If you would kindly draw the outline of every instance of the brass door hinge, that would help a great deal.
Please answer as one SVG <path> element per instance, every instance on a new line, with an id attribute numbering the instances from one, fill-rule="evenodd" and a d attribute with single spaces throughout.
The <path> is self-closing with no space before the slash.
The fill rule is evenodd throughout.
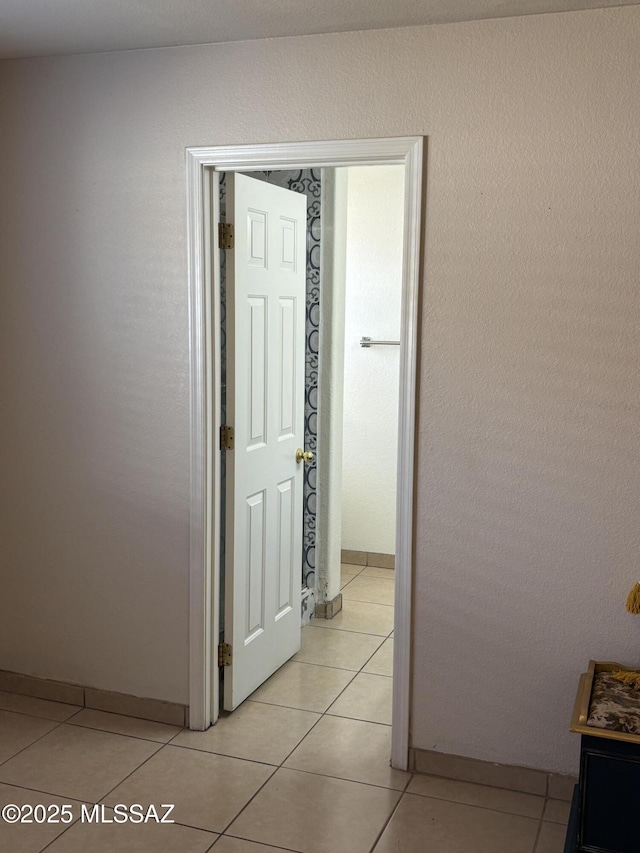
<path id="1" fill-rule="evenodd" d="M 234 430 L 232 426 L 223 425 L 220 429 L 220 449 L 223 450 L 229 451 L 234 449 Z"/>
<path id="2" fill-rule="evenodd" d="M 234 226 L 230 223 L 224 223 L 220 222 L 218 226 L 218 236 L 219 248 L 228 250 L 234 248 Z"/>
<path id="3" fill-rule="evenodd" d="M 232 645 L 223 642 L 218 644 L 218 666 L 221 667 L 232 666 Z"/>

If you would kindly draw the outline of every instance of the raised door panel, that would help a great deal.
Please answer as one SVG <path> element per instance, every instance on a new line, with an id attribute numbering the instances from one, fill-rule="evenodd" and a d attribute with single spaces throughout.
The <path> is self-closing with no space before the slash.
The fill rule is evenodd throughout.
<path id="1" fill-rule="evenodd" d="M 295 500 L 296 486 L 295 479 L 291 478 L 277 486 L 278 503 L 277 507 L 278 555 L 278 566 L 276 592 L 276 607 L 275 618 L 279 619 L 291 609 L 294 596 L 292 585 L 294 574 L 295 510 Z"/>
<path id="2" fill-rule="evenodd" d="M 244 640 L 245 645 L 256 639 L 263 632 L 265 623 L 266 551 L 266 508 L 265 491 L 249 496 L 246 502 L 246 527 L 245 534 L 247 546 L 244 570 L 246 577 L 246 627 Z"/>
<path id="3" fill-rule="evenodd" d="M 247 449 L 252 450 L 267 444 L 268 353 L 267 349 L 268 339 L 267 323 L 268 313 L 268 298 L 263 296 L 250 296 L 248 300 L 249 324 L 249 339 L 247 343 L 249 352 L 248 364 L 249 374 L 247 385 L 248 403 L 247 411 L 249 422 L 247 432 Z"/>
<path id="4" fill-rule="evenodd" d="M 296 314 L 297 306 L 295 297 L 285 297 L 279 299 L 279 315 L 280 362 L 278 395 L 279 399 L 279 414 L 280 418 L 278 436 L 279 440 L 293 437 L 296 432 L 296 410 L 297 406 L 296 391 L 297 356 L 296 345 Z"/>

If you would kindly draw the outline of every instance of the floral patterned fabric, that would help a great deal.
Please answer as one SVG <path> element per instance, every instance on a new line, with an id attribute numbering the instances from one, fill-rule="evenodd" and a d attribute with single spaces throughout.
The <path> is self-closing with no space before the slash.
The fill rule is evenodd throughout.
<path id="1" fill-rule="evenodd" d="M 619 731 L 640 735 L 640 691 L 613 678 L 612 672 L 600 672 L 595 675 L 593 684 L 587 725 L 597 728 Z"/>

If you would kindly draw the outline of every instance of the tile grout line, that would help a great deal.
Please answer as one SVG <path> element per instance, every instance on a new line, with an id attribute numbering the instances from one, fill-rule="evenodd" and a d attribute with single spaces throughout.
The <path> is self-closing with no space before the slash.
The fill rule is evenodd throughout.
<path id="1" fill-rule="evenodd" d="M 14 758 L 15 758 L 27 749 L 39 742 L 43 738 L 50 734 L 65 724 L 61 722 L 55 726 L 15 753 L 4 760 L 0 762 L 0 774 L 2 767 Z M 54 722 L 56 721 L 47 720 L 47 722 Z M 11 784 L 6 782 L 5 782 L 2 784 Z"/>
<path id="2" fill-rule="evenodd" d="M 327 711 L 322 715 L 337 719 L 350 720 L 354 722 L 358 722 L 367 723 L 371 725 L 380 726 L 390 728 L 391 724 L 363 718 L 345 716 L 345 715 Z M 408 771 L 398 771 L 401 772 L 410 772 Z"/>
<path id="3" fill-rule="evenodd" d="M 287 754 L 279 764 L 275 766 L 274 772 L 271 774 L 227 825 L 221 834 L 221 837 L 242 814 L 247 809 L 250 804 L 276 774 L 281 769 L 289 769 L 284 767 L 284 764 L 298 747 L 303 743 L 306 738 L 315 728 L 326 715 L 326 710 L 322 712 L 312 712 L 321 714 L 313 725 Z M 357 674 L 356 671 L 343 690 L 350 685 Z M 304 709 L 293 709 L 289 708 L 289 710 L 306 710 Z M 289 707 L 287 706 L 275 706 L 278 707 Z"/>
<path id="4" fill-rule="evenodd" d="M 543 823 L 543 819 L 545 808 L 543 805 L 543 810 L 541 818 L 540 818 L 532 850 L 532 853 L 536 853 L 542 830 Z M 546 804 L 546 798 L 545 800 L 545 806 Z"/>
<path id="5" fill-rule="evenodd" d="M 326 712 L 326 716 L 339 719 L 343 719 L 352 720 L 356 722 L 362 722 L 369 723 L 373 725 L 380 725 L 390 727 L 391 724 L 365 718 L 353 717 L 347 716 L 344 714 L 340 714 L 329 710 Z M 386 676 L 376 676 L 383 678 Z"/>
<path id="6" fill-rule="evenodd" d="M 328 715 L 331 716 L 339 716 L 329 714 L 330 709 L 331 709 L 344 693 L 353 683 L 357 677 L 361 674 L 361 669 L 354 674 L 354 675 L 340 692 L 329 705 L 322 714 L 322 716 Z"/>
<path id="7" fill-rule="evenodd" d="M 38 794 L 41 794 L 58 799 L 68 801 L 72 801 L 71 805 L 75 803 L 81 804 L 86 803 L 93 805 L 96 805 L 89 800 L 83 799 L 79 799 L 76 797 L 68 797 L 65 795 L 56 794 L 34 787 L 29 787 L 11 782 L 0 782 L 0 784 L 10 787 L 16 788 L 20 790 Z"/>
<path id="8" fill-rule="evenodd" d="M 378 606 L 392 607 L 395 605 L 389 605 L 382 602 L 377 601 L 373 601 L 362 599 L 351 598 L 345 599 L 343 597 L 343 603 L 345 601 L 357 603 L 370 604 Z"/>
<path id="9" fill-rule="evenodd" d="M 280 764 L 276 764 L 244 758 L 238 759 L 269 766 L 286 769 L 293 769 L 284 767 L 285 763 L 291 756 L 301 745 L 325 716 L 342 719 L 351 719 L 357 722 L 367 722 L 373 725 L 389 727 L 389 724 L 370 720 L 362 720 L 328 713 L 330 708 L 339 697 L 353 682 L 356 676 L 362 672 L 364 667 L 369 663 L 371 659 L 379 650 L 385 641 L 384 639 L 372 654 L 358 670 L 341 670 L 341 671 L 353 673 L 353 676 L 343 689 L 330 704 L 328 708 L 324 711 L 312 711 L 284 705 L 278 705 L 260 700 L 254 700 L 249 697 L 246 701 L 250 701 L 256 704 L 263 704 L 273 707 L 280 707 L 289 710 L 300 711 L 319 715 L 317 719 L 310 728 L 287 754 Z M 184 747 L 173 742 L 181 732 L 177 732 L 164 746 L 171 745 L 200 752 L 228 757 L 238 757 L 236 756 L 230 756 L 226 753 L 209 750 L 202 750 L 197 747 Z M 308 664 L 311 665 L 333 669 L 336 667 L 330 667 L 323 664 Z M 375 639 L 380 639 L 379 635 L 363 635 L 370 636 Z M 372 785 L 375 787 L 386 787 L 384 786 L 378 786 L 373 783 L 360 783 Z M 330 778 L 341 779 L 341 777 L 327 777 Z M 326 774 L 311 774 L 324 776 Z M 305 663 L 301 661 L 296 661 L 299 663 Z M 352 780 L 342 780 L 345 781 L 354 781 Z"/>
<path id="10" fill-rule="evenodd" d="M 370 853 L 374 853 L 375 849 L 380 841 L 383 835 L 399 808 L 401 803 L 402 802 L 415 775 L 414 773 L 409 773 L 409 777 L 404 787 L 400 793 L 398 800 L 374 841 Z"/>
<path id="11" fill-rule="evenodd" d="M 160 744 L 158 749 L 157 749 L 143 761 L 130 772 L 127 774 L 115 785 L 99 798 L 99 804 L 107 805 L 102 801 L 107 797 L 134 774 L 153 758 L 158 755 L 160 751 L 165 748 L 168 744 Z"/>
<path id="12" fill-rule="evenodd" d="M 35 793 L 42 794 L 66 801 L 67 802 L 70 800 L 82 806 L 86 801 L 77 799 L 73 797 L 67 797 L 33 788 L 26 788 L 25 786 L 17 785 L 10 783 L 1 783 L 17 788 Z M 43 847 L 39 849 L 38 853 L 44 853 L 53 843 L 58 841 L 65 833 L 78 822 L 80 818 L 78 816 L 56 836 Z M 96 805 L 90 801 L 89 804 Z"/>
<path id="13" fill-rule="evenodd" d="M 312 663 L 308 661 L 290 659 L 287 663 L 300 663 L 315 666 L 323 667 L 323 668 L 336 670 L 344 672 L 352 672 L 356 674 L 360 673 L 362 669 L 353 669 L 345 667 L 334 666 L 327 664 Z M 376 639 L 380 639 L 384 642 L 387 638 L 380 637 L 376 636 Z M 260 701 L 258 700 L 251 700 L 249 696 L 247 701 Z M 362 636 L 375 636 L 373 635 L 359 635 Z M 375 650 L 377 652 L 382 644 Z M 371 659 L 369 658 L 367 662 Z"/>
<path id="14" fill-rule="evenodd" d="M 188 727 L 183 727 L 170 738 L 163 746 L 174 745 L 175 747 L 174 741 L 179 735 L 186 731 L 191 731 Z M 210 726 L 211 729 L 214 726 Z M 183 747 L 186 748 L 188 747 Z"/>
<path id="15" fill-rule="evenodd" d="M 327 716 L 337 716 L 328 714 L 328 711 L 353 682 L 357 675 L 361 673 L 364 666 L 366 666 L 373 655 L 370 656 L 359 670 L 355 671 L 347 670 L 353 672 L 353 676 L 345 686 L 338 694 L 324 711 L 314 713 L 319 713 L 320 715 L 313 725 L 275 768 L 273 772 L 228 824 L 222 832 L 221 837 L 225 835 L 234 822 L 239 818 L 268 783 L 272 780 L 279 770 L 294 770 L 294 772 L 305 772 L 309 775 L 335 779 L 339 781 L 354 781 L 352 780 L 346 780 L 339 777 L 324 776 L 324 774 L 313 773 L 309 771 L 302 771 L 292 768 L 284 767 L 285 763 L 298 748 L 303 744 L 306 739 L 321 721 Z M 364 783 L 360 782 L 355 784 L 364 784 L 386 790 L 397 790 L 374 785 L 371 783 Z M 381 642 L 373 654 L 378 651 L 382 644 Z M 398 802 L 402 799 L 403 792 L 401 792 Z M 411 782 L 411 775 L 407 782 L 407 786 Z M 317 666 L 325 666 L 321 664 L 313 664 Z M 304 709 L 290 709 L 291 710 L 306 710 Z M 275 706 L 278 707 L 290 707 L 288 706 Z M 378 637 L 378 635 L 366 635 Z M 361 632 L 350 632 L 353 633 L 363 633 Z M 278 848 L 281 849 L 289 849 L 287 848 Z"/>
<path id="16" fill-rule="evenodd" d="M 272 762 L 242 757 L 209 749 L 203 749 L 198 747 L 188 746 L 183 746 L 178 744 L 168 743 L 161 746 L 171 746 L 176 749 L 182 750 L 186 750 L 187 752 L 219 757 L 261 766 L 272 767 L 277 769 L 280 765 Z M 274 707 L 285 707 L 283 706 L 271 706 Z M 317 712 L 308 712 L 311 713 L 319 713 Z"/>
<path id="17" fill-rule="evenodd" d="M 338 716 L 328 714 L 328 711 L 353 682 L 356 676 L 362 672 L 364 668 L 378 651 L 386 640 L 383 636 L 381 641 L 375 650 L 358 670 L 340 670 L 353 674 L 343 689 L 338 694 L 329 705 L 327 709 L 321 712 L 312 712 L 319 714 L 318 718 L 311 727 L 289 752 L 278 765 L 273 765 L 266 762 L 250 762 L 257 763 L 273 768 L 273 771 L 238 813 L 234 817 L 214 841 L 208 850 L 213 848 L 235 820 L 240 816 L 253 800 L 263 789 L 268 782 L 272 779 L 279 769 L 291 769 L 283 767 L 285 763 L 306 738 L 315 728 L 325 716 Z M 177 748 L 188 748 L 173 744 L 173 742 L 184 729 L 183 727 L 171 737 L 169 741 L 163 742 L 154 741 L 132 735 L 123 735 L 117 732 L 111 732 L 100 729 L 93 729 L 88 726 L 82 726 L 69 722 L 71 720 L 80 713 L 84 706 L 82 706 L 64 721 L 60 721 L 58 725 L 42 736 L 43 737 L 65 724 L 73 725 L 78 728 L 85 728 L 90 730 L 101 731 L 105 733 L 119 735 L 122 737 L 130 737 L 148 743 L 153 743 L 159 746 L 151 755 L 124 777 L 111 789 L 102 796 L 99 804 L 106 805 L 103 801 L 115 790 L 140 769 L 152 758 L 158 755 L 166 746 L 170 745 L 177 746 Z M 45 850 L 69 830 L 77 821 L 75 821 L 42 849 Z M 373 787 L 381 788 L 385 790 L 393 790 L 397 791 L 399 789 L 390 789 L 383 786 L 378 786 L 372 783 L 362 782 L 358 784 L 363 784 Z M 400 792 L 400 797 L 398 802 L 402 799 L 403 793 L 410 783 L 412 776 L 410 776 L 405 786 L 404 790 Z M 335 669 L 339 669 L 323 664 L 307 664 L 310 665 L 323 666 L 324 668 Z M 382 635 L 365 634 L 365 636 L 370 636 L 380 640 Z M 209 831 L 216 835 L 214 830 L 204 830 L 200 827 L 190 827 L 202 831 Z M 325 774 L 316 774 L 309 771 L 302 771 L 311 775 L 322 776 Z M 378 723 L 374 721 L 363 721 L 372 723 L 376 725 L 389 725 L 382 723 Z M 344 780 L 339 777 L 327 777 L 333 778 L 339 781 L 354 781 L 352 780 Z M 348 632 L 362 635 L 365 632 Z M 277 849 L 287 850 L 290 848 L 278 848 Z M 188 827 L 188 824 L 179 824 Z M 25 749 L 34 744 L 29 744 Z M 289 707 L 287 706 L 275 706 L 278 707 Z M 49 720 L 47 722 L 58 722 Z M 58 797 L 61 795 L 50 795 Z M 302 709 L 292 709 L 296 711 Z M 34 743 L 42 738 L 38 738 Z M 353 718 L 343 718 L 346 719 L 355 719 Z M 263 703 L 267 705 L 272 703 Z M 205 753 L 210 751 L 201 751 Z M 29 791 L 34 789 L 25 789 Z M 45 794 L 50 792 L 41 792 Z"/>
<path id="18" fill-rule="evenodd" d="M 280 765 L 269 765 L 273 767 L 273 771 L 263 782 L 249 799 L 242 807 L 224 827 L 220 835 L 224 835 L 231 826 L 240 816 L 250 804 L 271 780 L 282 766 Z"/>
<path id="19" fill-rule="evenodd" d="M 275 768 L 298 773 L 303 773 L 307 775 L 330 779 L 341 782 L 350 783 L 380 790 L 384 790 L 401 794 L 405 793 L 405 788 L 395 788 L 385 785 L 346 778 L 339 776 L 333 776 L 328 774 L 296 767 L 286 767 L 282 765 Z M 406 782 L 405 786 L 410 783 Z"/>
<path id="20" fill-rule="evenodd" d="M 294 769 L 292 768 L 285 768 L 284 764 L 291 756 L 302 744 L 324 717 L 328 716 L 333 718 L 346 719 L 350 719 L 356 722 L 365 722 L 375 725 L 384 726 L 388 728 L 390 724 L 380 722 L 371 720 L 361 720 L 357 718 L 347 717 L 329 713 L 330 709 L 340 697 L 354 681 L 356 676 L 360 674 L 377 674 L 371 673 L 363 673 L 364 669 L 386 641 L 387 640 L 383 640 L 370 656 L 358 670 L 347 670 L 355 673 L 353 677 L 343 689 L 330 704 L 326 710 L 321 712 L 314 712 L 320 714 L 319 718 L 309 730 L 289 753 L 279 767 L 285 769 Z M 397 789 L 389 789 L 384 786 L 375 785 L 375 783 L 358 782 L 361 784 L 367 784 L 373 787 L 380 787 L 390 790 L 399 790 Z M 326 778 L 332 778 L 343 781 L 354 781 L 335 776 L 326 776 Z M 366 634 L 363 636 L 369 636 L 378 640 L 379 635 Z M 325 775 L 302 770 L 312 775 L 316 775 L 325 776 Z M 411 776 L 406 784 L 408 786 L 411 780 Z M 323 664 L 314 664 L 320 666 L 326 666 Z M 290 709 L 293 710 L 305 710 L 303 709 Z"/>
<path id="21" fill-rule="evenodd" d="M 189 730 L 184 726 L 180 727 L 174 724 L 162 723 L 144 718 L 133 717 L 115 712 L 102 711 L 98 709 L 90 709 L 83 706 L 63 720 L 57 720 L 50 717 L 41 716 L 21 711 L 0 708 L 0 713 L 9 713 L 58 724 L 57 728 L 63 725 L 71 725 L 78 728 L 131 738 L 145 742 L 158 743 L 166 745 L 184 730 Z M 94 710 L 99 713 L 111 714 L 114 716 L 123 717 L 128 720 L 136 720 L 157 725 L 163 725 L 178 729 L 168 741 L 160 741 L 153 738 L 127 733 L 119 732 L 82 723 L 72 722 L 83 710 Z M 11 759 L 6 759 L 0 763 L 0 767 L 4 763 Z M 41 737 L 56 730 L 52 729 Z M 45 701 L 55 701 L 53 700 L 41 700 Z"/>
<path id="22" fill-rule="evenodd" d="M 76 729 L 88 730 L 105 734 L 114 735 L 118 737 L 124 737 L 140 741 L 144 743 L 153 743 L 163 745 L 167 745 L 171 741 L 161 741 L 132 734 L 126 734 L 108 729 L 97 728 L 97 727 L 72 722 L 73 717 L 60 722 L 56 728 L 69 725 Z M 172 736 L 171 740 L 186 729 L 183 727 Z M 58 722 L 44 718 L 31 718 L 34 719 L 42 719 L 48 722 Z M 117 716 L 123 716 L 127 718 L 136 720 L 141 718 L 131 718 L 126 715 L 116 715 Z M 44 735 L 52 733 L 56 729 L 52 729 Z M 113 713 L 111 712 L 100 712 L 103 713 Z M 155 721 L 146 721 L 150 723 Z"/>
<path id="23" fill-rule="evenodd" d="M 37 714 L 22 710 L 0 707 L 0 713 L 9 713 L 18 714 L 22 716 L 26 716 L 33 719 L 41 719 L 56 722 L 63 723 L 75 716 L 83 710 L 84 710 L 84 706 L 72 706 L 78 709 L 71 712 L 68 717 L 61 720 L 52 717 L 48 717 L 41 714 Z M 55 700 L 47 700 L 39 699 L 39 697 L 23 697 L 26 698 L 33 698 L 45 702 L 51 702 L 55 704 L 69 704 L 67 703 L 55 703 Z M 9 691 L 0 691 L 13 696 L 23 696 L 23 694 L 12 693 Z"/>
<path id="24" fill-rule="evenodd" d="M 285 852 L 283 853 L 301 853 L 301 851 L 272 844 L 267 845 L 262 842 L 258 842 L 239 836 L 223 834 L 220 834 L 219 838 L 213 843 L 215 844 L 224 838 L 243 841 L 247 843 L 260 846 L 264 846 L 268 849 L 272 849 Z M 205 853 L 209 853 L 209 851 L 205 851 Z"/>
<path id="25" fill-rule="evenodd" d="M 84 710 L 85 710 L 85 706 L 81 707 L 69 717 L 63 721 L 62 720 L 63 724 L 65 724 L 76 717 Z"/>
<path id="26" fill-rule="evenodd" d="M 161 741 L 151 738 L 147 738 L 132 734 L 125 734 L 121 732 L 116 732 L 109 729 L 104 729 L 78 723 L 70 723 L 69 721 L 65 721 L 63 725 L 69 724 L 70 725 L 77 729 L 82 729 L 116 735 L 121 737 L 125 737 L 141 741 L 145 743 L 156 743 L 165 746 L 167 745 L 185 729 L 184 727 L 174 734 L 169 741 Z M 139 719 L 137 718 L 127 718 L 130 719 Z"/>
<path id="27" fill-rule="evenodd" d="M 359 674 L 364 672 L 365 667 L 369 664 L 375 655 L 381 650 L 383 646 L 390 637 L 386 637 L 358 671 Z M 364 673 L 367 674 L 380 674 L 378 673 Z M 393 666 L 392 669 L 392 673 L 391 677 L 393 677 Z M 366 635 L 369 636 L 375 636 L 373 635 Z M 386 676 L 384 677 L 388 677 L 390 676 Z"/>
<path id="28" fill-rule="evenodd" d="M 287 754 L 283 760 L 278 766 L 278 769 L 294 769 L 292 768 L 285 768 L 284 765 L 298 748 L 311 733 L 321 721 L 326 714 L 322 713 L 309 730 Z"/>
<path id="29" fill-rule="evenodd" d="M 166 744 L 161 744 L 159 748 L 155 751 L 137 767 L 123 778 L 121 781 L 101 797 L 97 803 L 95 803 L 89 800 L 90 805 L 100 805 L 102 800 L 145 764 L 153 757 L 159 753 Z M 78 819 L 76 819 L 59 834 L 40 850 L 39 853 L 43 853 L 55 842 L 56 842 L 74 826 L 78 823 Z M 49 795 L 63 799 L 65 795 L 61 795 L 57 794 L 53 795 Z M 76 798 L 69 797 L 68 799 L 74 799 Z M 115 734 L 110 732 L 107 734 Z"/>
<path id="30" fill-rule="evenodd" d="M 363 670 L 368 664 L 373 657 L 380 649 L 388 637 L 382 641 L 374 652 L 357 672 L 355 676 L 350 681 L 324 712 L 322 716 L 326 715 L 339 717 L 340 715 L 332 714 L 334 715 L 329 714 L 330 709 L 331 709 L 349 686 L 354 682 L 357 675 L 363 674 Z M 395 615 L 395 604 L 390 606 L 394 609 L 394 617 Z M 379 636 L 375 635 L 367 634 L 364 636 Z M 343 719 L 355 719 L 346 717 Z M 375 721 L 367 721 L 371 723 Z M 388 606 L 387 604 L 382 606 Z M 365 719 L 363 722 L 367 722 Z"/>
<path id="31" fill-rule="evenodd" d="M 160 747 L 132 771 L 122 779 L 111 789 L 102 796 L 97 803 L 90 803 L 93 805 L 105 805 L 101 801 L 127 780 L 132 775 L 151 759 L 159 753 L 167 744 L 161 744 Z M 70 825 L 54 839 L 39 851 L 39 853 L 43 853 L 55 842 L 56 842 L 74 826 L 75 826 L 78 821 L 76 820 Z M 208 830 L 200 830 L 204 832 Z M 210 846 L 207 850 L 211 850 Z M 60 796 L 59 794 L 54 796 Z M 218 840 L 217 838 L 214 843 Z"/>
<path id="32" fill-rule="evenodd" d="M 274 772 L 270 775 L 250 799 L 228 824 L 223 831 L 221 837 L 240 816 L 258 794 L 264 787 L 276 774 L 280 769 L 291 769 L 284 767 L 285 762 L 290 758 L 293 753 L 303 742 L 310 733 L 311 733 L 324 717 L 324 713 L 321 714 L 311 727 L 296 744 L 285 756 L 281 762 L 275 766 Z M 277 848 L 280 849 L 289 849 L 287 848 Z M 300 709 L 291 709 L 295 711 Z"/>
<path id="33" fill-rule="evenodd" d="M 333 631 L 339 634 L 354 634 L 358 636 L 372 636 L 384 639 L 388 638 L 389 634 L 372 634 L 369 632 L 361 631 L 357 631 L 340 628 L 313 626 L 315 631 Z M 387 605 L 379 605 L 383 606 L 387 607 Z"/>
<path id="34" fill-rule="evenodd" d="M 375 849 L 380 841 L 383 835 L 399 808 L 406 794 L 406 788 L 401 793 L 394 807 L 378 833 L 370 850 L 369 853 L 374 853 Z M 406 785 L 410 784 L 413 774 Z"/>
<path id="35" fill-rule="evenodd" d="M 471 803 L 429 795 L 420 794 L 414 791 L 409 791 L 405 789 L 403 793 L 412 796 L 463 806 L 469 808 L 477 809 L 524 819 L 537 821 L 541 824 L 545 822 L 542 818 L 538 818 L 534 816 L 512 811 L 505 810 L 475 803 Z M 413 773 L 413 778 L 424 775 Z M 462 781 L 460 780 L 448 780 L 451 781 Z M 507 789 L 498 789 L 502 791 Z M 538 795 L 529 795 L 533 797 Z"/>
<path id="36" fill-rule="evenodd" d="M 292 706 L 279 704 L 263 700 L 253 700 L 249 698 L 243 701 L 250 701 L 256 704 L 263 704 L 275 707 L 287 708 L 289 710 L 305 711 L 309 713 L 314 713 L 324 715 L 328 712 L 328 707 L 325 711 L 305 708 L 296 708 Z M 359 672 L 347 670 L 340 670 L 338 671 L 351 673 L 351 677 L 345 687 L 341 689 L 340 693 L 330 702 L 329 707 L 336 701 L 353 681 Z"/>
<path id="37" fill-rule="evenodd" d="M 183 823 L 174 820 L 172 825 L 179 826 L 199 832 L 218 836 L 207 850 L 205 853 L 210 850 L 213 845 L 218 841 L 221 836 L 221 834 L 214 830 L 205 829 L 201 827 L 190 824 Z M 57 836 L 49 842 L 37 853 L 42 853 L 61 838 L 64 834 L 79 822 L 79 817 L 70 824 Z M 93 803 L 89 802 L 88 805 L 102 805 L 103 808 L 112 810 L 113 807 L 100 803 Z M 99 822 L 97 825 L 101 825 Z"/>
<path id="38" fill-rule="evenodd" d="M 364 667 L 368 665 L 373 656 L 378 652 L 388 637 L 387 636 L 378 646 L 372 654 L 358 670 L 346 670 L 355 674 L 324 711 L 314 713 L 320 713 L 320 717 L 312 727 L 302 738 L 286 757 L 285 762 L 290 757 L 297 748 L 301 745 L 311 732 L 325 716 L 336 717 L 342 719 L 352 719 L 359 722 L 368 722 L 377 725 L 389 726 L 389 724 L 376 721 L 366 720 L 358 720 L 358 719 L 329 713 L 330 709 L 353 682 L 358 675 L 363 673 Z M 380 635 L 366 634 L 359 632 L 349 632 L 352 633 L 357 633 L 364 636 L 369 636 L 378 639 Z M 317 666 L 326 666 L 323 664 L 313 664 Z M 297 709 L 289 708 L 292 710 L 306 710 L 304 709 Z M 342 777 L 327 777 L 337 779 Z M 288 706 L 275 706 L 278 707 L 290 707 Z M 253 699 L 248 701 L 259 701 Z M 384 678 L 390 676 L 380 676 Z M 343 780 L 347 782 L 353 780 Z M 272 703 L 263 703 L 267 705 Z M 316 775 L 324 775 L 322 774 L 313 774 Z M 372 784 L 370 783 L 361 783 L 364 784 Z M 283 762 L 280 767 L 285 763 Z"/>
<path id="39" fill-rule="evenodd" d="M 276 774 L 281 769 L 289 769 L 284 767 L 284 764 L 294 752 L 325 716 L 325 712 L 314 712 L 321 714 L 312 726 L 286 755 L 280 763 L 274 766 L 274 770 L 248 801 L 244 805 L 240 810 L 225 827 L 222 832 L 220 838 L 224 835 L 231 826 L 241 815 L 250 804 Z M 305 710 L 303 709 L 293 709 L 289 708 L 289 710 Z M 287 706 L 275 706 L 278 707 L 289 707 Z M 278 848 L 281 849 L 288 849 L 286 848 Z M 349 683 L 353 680 L 352 678 Z"/>
<path id="40" fill-rule="evenodd" d="M 451 782 L 494 789 L 503 792 L 509 792 L 521 795 L 535 797 L 542 799 L 546 802 L 549 798 L 544 794 L 536 793 L 530 790 L 525 790 L 512 788 L 486 782 L 476 781 L 471 781 L 467 778 L 462 778 L 444 775 L 437 773 L 413 771 L 416 776 L 439 779 Z"/>
<path id="41" fill-rule="evenodd" d="M 38 853 L 43 853 L 49 848 L 71 829 L 74 826 L 79 822 L 80 818 L 78 817 L 70 824 L 60 833 L 43 847 L 39 849 Z"/>

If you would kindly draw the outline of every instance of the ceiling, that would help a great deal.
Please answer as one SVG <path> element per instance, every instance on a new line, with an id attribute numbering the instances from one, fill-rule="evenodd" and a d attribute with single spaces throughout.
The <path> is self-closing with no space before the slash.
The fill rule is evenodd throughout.
<path id="1" fill-rule="evenodd" d="M 0 0 L 0 58 L 72 54 L 244 40 L 251 39 L 430 24 L 639 4 L 640 0 Z"/>

